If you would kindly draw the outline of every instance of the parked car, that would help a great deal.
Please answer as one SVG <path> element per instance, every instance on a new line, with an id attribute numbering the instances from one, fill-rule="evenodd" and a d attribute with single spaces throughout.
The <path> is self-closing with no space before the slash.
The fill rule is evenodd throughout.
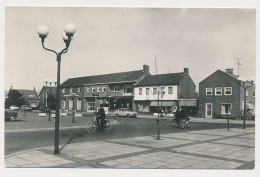
<path id="1" fill-rule="evenodd" d="M 13 122 L 13 120 L 14 122 L 16 118 L 17 120 L 18 112 L 10 110 L 5 110 L 5 120 L 9 120 Z"/>
<path id="2" fill-rule="evenodd" d="M 11 105 L 10 108 L 10 110 L 19 110 L 19 107 L 15 105 Z"/>
<path id="3" fill-rule="evenodd" d="M 115 113 L 116 115 L 121 116 L 133 117 L 137 117 L 138 113 L 130 110 L 129 108 L 119 108 Z"/>
<path id="4" fill-rule="evenodd" d="M 26 105 L 22 105 L 20 108 L 20 110 L 25 111 L 31 111 L 32 109 L 30 106 Z"/>

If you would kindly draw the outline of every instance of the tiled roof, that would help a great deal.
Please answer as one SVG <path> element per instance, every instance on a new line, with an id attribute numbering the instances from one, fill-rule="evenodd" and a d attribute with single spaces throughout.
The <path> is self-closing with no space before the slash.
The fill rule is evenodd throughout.
<path id="1" fill-rule="evenodd" d="M 34 90 L 29 90 L 17 89 L 23 96 L 25 99 L 32 100 L 39 100 L 39 97 L 36 91 Z"/>
<path id="2" fill-rule="evenodd" d="M 49 86 L 43 86 L 39 94 L 40 95 L 41 95 L 43 91 L 44 93 L 47 89 L 47 91 L 49 94 L 51 91 L 51 95 L 56 95 L 56 87 L 51 87 L 51 90 Z"/>
<path id="3" fill-rule="evenodd" d="M 137 86 L 149 86 L 164 85 L 179 84 L 182 78 L 187 75 L 186 73 L 182 72 L 180 73 L 171 73 L 167 74 L 153 75 L 149 75 L 147 76 L 136 85 Z"/>
<path id="4" fill-rule="evenodd" d="M 138 71 L 133 71 L 117 73 L 108 74 L 91 76 L 81 77 L 75 78 L 71 78 L 67 79 L 64 83 L 61 84 L 61 87 L 65 87 L 78 86 L 86 84 L 92 85 L 90 84 L 105 84 L 109 83 L 126 82 L 133 82 L 137 80 L 144 72 L 143 70 L 136 70 Z"/>

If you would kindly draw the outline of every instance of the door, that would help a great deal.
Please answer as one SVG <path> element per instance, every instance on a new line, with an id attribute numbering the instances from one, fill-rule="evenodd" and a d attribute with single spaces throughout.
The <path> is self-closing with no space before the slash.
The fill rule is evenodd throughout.
<path id="1" fill-rule="evenodd" d="M 206 107 L 205 110 L 205 117 L 206 117 L 212 118 L 212 103 L 206 103 L 205 106 Z"/>

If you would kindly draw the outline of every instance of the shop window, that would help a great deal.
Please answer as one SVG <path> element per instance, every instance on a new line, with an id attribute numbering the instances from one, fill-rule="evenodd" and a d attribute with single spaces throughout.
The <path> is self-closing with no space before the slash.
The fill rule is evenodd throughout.
<path id="1" fill-rule="evenodd" d="M 81 110 L 81 99 L 77 99 L 77 110 Z"/>
<path id="2" fill-rule="evenodd" d="M 95 99 L 94 98 L 92 99 L 88 99 L 87 102 L 87 109 L 90 113 L 91 112 L 95 111 Z"/>

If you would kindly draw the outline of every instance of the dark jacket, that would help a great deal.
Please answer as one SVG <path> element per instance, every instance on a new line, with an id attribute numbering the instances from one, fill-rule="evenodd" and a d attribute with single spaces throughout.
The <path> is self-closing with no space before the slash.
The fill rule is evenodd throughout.
<path id="1" fill-rule="evenodd" d="M 99 115 L 101 119 L 105 119 L 106 117 L 105 111 L 103 107 L 102 107 L 100 108 L 99 109 L 97 115 Z"/>

